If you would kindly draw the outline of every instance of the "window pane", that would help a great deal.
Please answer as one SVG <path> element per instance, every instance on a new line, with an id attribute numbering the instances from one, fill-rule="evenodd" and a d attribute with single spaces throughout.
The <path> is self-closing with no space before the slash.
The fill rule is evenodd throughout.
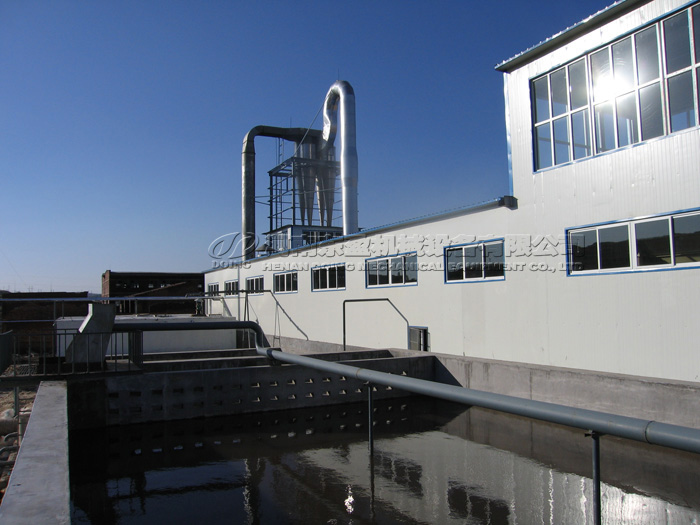
<path id="1" fill-rule="evenodd" d="M 389 284 L 389 273 L 388 262 L 386 259 L 378 261 L 378 284 L 381 285 Z"/>
<path id="2" fill-rule="evenodd" d="M 535 122 L 540 122 L 549 118 L 549 99 L 548 78 L 546 76 L 534 82 L 533 81 L 534 101 Z"/>
<path id="3" fill-rule="evenodd" d="M 482 265 L 483 267 L 482 248 L 481 244 L 476 246 L 469 246 L 464 248 L 464 262 L 465 266 L 464 271 L 466 279 L 475 278 L 482 278 L 483 274 Z"/>
<path id="4" fill-rule="evenodd" d="M 405 283 L 416 283 L 418 279 L 418 269 L 417 258 L 416 254 L 411 256 L 406 256 L 404 260 L 405 266 Z"/>
<path id="5" fill-rule="evenodd" d="M 320 289 L 320 270 L 314 270 L 312 271 L 313 283 L 313 289 Z"/>
<path id="6" fill-rule="evenodd" d="M 484 245 L 485 254 L 484 276 L 485 278 L 492 277 L 500 277 L 504 276 L 504 257 L 503 242 Z"/>
<path id="7" fill-rule="evenodd" d="M 643 141 L 659 136 L 663 135 L 663 117 L 660 84 L 656 83 L 641 89 L 640 94 L 641 118 L 641 129 Z"/>
<path id="8" fill-rule="evenodd" d="M 700 214 L 684 216 L 673 218 L 673 233 L 675 260 L 676 264 L 696 262 L 700 262 Z"/>
<path id="9" fill-rule="evenodd" d="M 337 267 L 332 267 L 328 269 L 328 288 L 333 289 L 337 288 Z"/>
<path id="10" fill-rule="evenodd" d="M 594 101 L 598 102 L 606 100 L 612 96 L 612 78 L 610 68 L 608 49 L 604 49 L 591 55 L 591 69 L 593 88 Z"/>
<path id="11" fill-rule="evenodd" d="M 628 226 L 619 226 L 599 229 L 598 233 L 600 248 L 600 267 L 603 269 L 630 267 L 629 242 L 629 237 Z"/>
<path id="12" fill-rule="evenodd" d="M 617 106 L 618 147 L 620 147 L 635 143 L 639 141 L 638 134 L 638 130 L 636 106 L 636 98 L 634 92 L 618 98 L 616 102 Z"/>
<path id="13" fill-rule="evenodd" d="M 291 290 L 293 291 L 297 291 L 298 289 L 298 275 L 296 272 L 292 274 L 291 273 L 292 277 Z"/>
<path id="14" fill-rule="evenodd" d="M 690 70 L 677 76 L 673 77 L 668 80 L 670 122 L 672 132 L 688 128 L 695 125 L 695 111 L 692 76 Z"/>
<path id="15" fill-rule="evenodd" d="M 691 64 L 688 18 L 687 11 L 684 11 L 664 21 L 664 37 L 666 53 L 666 73 L 672 73 L 688 66 Z"/>
<path id="16" fill-rule="evenodd" d="M 569 81 L 571 96 L 571 110 L 576 109 L 587 105 L 588 101 L 586 76 L 585 65 L 585 60 L 582 59 L 574 63 L 569 66 Z"/>
<path id="17" fill-rule="evenodd" d="M 656 25 L 636 34 L 635 41 L 637 60 L 637 66 L 638 82 L 640 85 L 651 81 L 659 77 L 659 58 Z"/>
<path id="18" fill-rule="evenodd" d="M 403 257 L 395 257 L 390 260 L 391 284 L 404 283 L 403 276 Z"/>
<path id="19" fill-rule="evenodd" d="M 578 159 L 590 156 L 591 152 L 589 116 L 589 111 L 586 109 L 572 115 L 573 149 L 574 155 L 574 159 Z"/>
<path id="20" fill-rule="evenodd" d="M 615 148 L 615 136 L 613 110 L 612 103 L 607 103 L 596 106 L 595 111 L 596 145 L 598 152 L 604 152 Z"/>
<path id="21" fill-rule="evenodd" d="M 567 94 L 568 90 L 567 88 L 566 69 L 561 69 L 551 74 L 550 80 L 551 88 L 552 110 L 553 116 L 561 115 L 567 111 Z"/>
<path id="22" fill-rule="evenodd" d="M 613 60 L 613 65 L 615 88 L 615 93 L 623 93 L 629 91 L 634 85 L 634 66 L 632 58 L 632 46 L 631 37 L 612 45 Z"/>
<path id="23" fill-rule="evenodd" d="M 464 276 L 463 273 L 463 251 L 461 247 L 460 248 L 447 250 L 446 255 L 447 281 L 462 280 Z"/>
<path id="24" fill-rule="evenodd" d="M 697 6 L 692 9 L 693 19 L 693 31 L 694 39 L 695 59 L 695 63 L 700 63 L 700 6 Z"/>
<path id="25" fill-rule="evenodd" d="M 597 235 L 596 230 L 589 230 L 585 231 L 570 232 L 571 257 L 571 271 L 579 271 L 598 270 Z"/>
<path id="26" fill-rule="evenodd" d="M 369 261 L 367 264 L 367 282 L 368 286 L 374 286 L 378 284 L 377 271 L 377 261 Z"/>
<path id="27" fill-rule="evenodd" d="M 328 287 L 328 270 L 329 269 L 325 268 L 319 271 L 320 281 L 320 286 L 318 286 L 322 289 L 327 289 Z"/>
<path id="28" fill-rule="evenodd" d="M 535 129 L 536 137 L 536 169 L 542 169 L 552 166 L 551 138 L 549 123 L 540 126 Z"/>
<path id="29" fill-rule="evenodd" d="M 553 125 L 554 129 L 554 142 L 555 164 L 559 164 L 567 162 L 570 160 L 569 135 L 568 124 L 568 119 L 566 116 L 555 121 Z"/>
<path id="30" fill-rule="evenodd" d="M 652 265 L 671 264 L 669 222 L 667 218 L 659 220 L 639 223 L 635 225 L 636 246 L 637 258 L 637 265 L 641 266 Z"/>
<path id="31" fill-rule="evenodd" d="M 341 289 L 345 288 L 346 284 L 345 273 L 345 267 L 346 266 L 342 265 L 337 267 L 337 288 Z"/>

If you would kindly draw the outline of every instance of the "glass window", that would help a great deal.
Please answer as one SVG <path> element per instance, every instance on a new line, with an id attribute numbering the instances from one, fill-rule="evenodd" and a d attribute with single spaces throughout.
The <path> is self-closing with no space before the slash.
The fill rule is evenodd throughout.
<path id="1" fill-rule="evenodd" d="M 695 63 L 700 63 L 700 6 L 697 6 L 692 9 L 693 21 L 693 33 L 694 43 L 695 59 Z"/>
<path id="2" fill-rule="evenodd" d="M 608 49 L 606 48 L 591 55 L 591 69 L 594 101 L 598 102 L 606 100 L 611 97 L 613 90 Z"/>
<path id="3" fill-rule="evenodd" d="M 638 223 L 635 226 L 637 265 L 641 266 L 671 264 L 671 258 L 669 220 L 665 217 L 664 219 Z"/>
<path id="4" fill-rule="evenodd" d="M 459 248 L 447 250 L 446 254 L 447 262 L 446 266 L 447 270 L 447 281 L 458 280 L 462 280 L 464 276 L 463 270 L 464 266 L 463 257 L 463 250 Z"/>
<path id="5" fill-rule="evenodd" d="M 367 286 L 375 286 L 378 284 L 377 269 L 377 261 L 375 260 L 373 261 L 368 261 L 367 266 Z"/>
<path id="6" fill-rule="evenodd" d="M 345 288 L 346 284 L 346 280 L 345 278 L 346 276 L 345 267 L 346 266 L 342 265 L 341 266 L 337 266 L 337 287 L 340 289 Z"/>
<path id="7" fill-rule="evenodd" d="M 312 277 L 313 281 L 312 285 L 314 290 L 335 289 L 341 289 L 345 288 L 345 269 L 344 265 L 336 265 L 325 267 L 312 269 Z"/>
<path id="8" fill-rule="evenodd" d="M 623 268 L 630 266 L 629 243 L 629 232 L 628 225 L 600 228 L 598 232 L 599 238 L 600 264 L 601 269 Z"/>
<path id="9" fill-rule="evenodd" d="M 693 86 L 693 81 L 690 70 L 668 79 L 669 107 L 671 131 L 673 132 L 691 127 L 695 125 L 695 110 Z"/>
<path id="10" fill-rule="evenodd" d="M 586 75 L 586 69 L 585 60 L 582 59 L 569 66 L 569 81 L 571 97 L 571 109 L 576 109 L 588 105 L 588 99 Z"/>
<path id="11" fill-rule="evenodd" d="M 555 164 L 559 164 L 567 162 L 570 160 L 569 133 L 568 118 L 564 117 L 554 121 L 553 128 L 554 126 L 554 146 Z"/>
<path id="12" fill-rule="evenodd" d="M 505 276 L 504 241 L 491 241 L 488 242 L 447 249 L 445 251 L 446 281 L 482 280 L 496 278 Z"/>
<path id="13" fill-rule="evenodd" d="M 638 142 L 638 130 L 636 104 L 636 95 L 633 93 L 620 97 L 616 100 L 617 110 L 618 146 L 621 147 Z"/>
<path id="14" fill-rule="evenodd" d="M 615 148 L 615 124 L 612 103 L 606 103 L 595 106 L 595 115 L 596 143 L 597 151 L 602 152 L 611 150 Z"/>
<path id="15" fill-rule="evenodd" d="M 535 118 L 535 122 L 540 122 L 549 118 L 549 98 L 548 77 L 543 77 L 533 83 L 534 97 L 535 102 L 534 106 Z"/>
<path id="16" fill-rule="evenodd" d="M 673 217 L 673 237 L 675 261 L 678 264 L 691 263 L 700 262 L 700 214 Z"/>
<path id="17" fill-rule="evenodd" d="M 537 169 L 543 169 L 552 166 L 551 137 L 549 122 L 536 128 L 536 165 Z"/>
<path id="18" fill-rule="evenodd" d="M 483 266 L 482 245 L 476 245 L 474 246 L 468 246 L 464 248 L 464 279 L 483 278 Z"/>
<path id="19" fill-rule="evenodd" d="M 503 242 L 488 244 L 484 245 L 484 278 L 504 276 L 504 268 L 505 264 Z"/>
<path id="20" fill-rule="evenodd" d="M 659 58 L 656 25 L 642 31 L 635 36 L 635 40 L 638 81 L 640 85 L 654 80 L 659 77 Z"/>
<path id="21" fill-rule="evenodd" d="M 567 112 L 567 102 L 568 94 L 566 73 L 566 69 L 561 69 L 551 74 L 550 82 L 551 86 L 552 113 L 555 117 Z"/>
<path id="22" fill-rule="evenodd" d="M 690 45 L 688 21 L 688 12 L 684 11 L 664 21 L 664 38 L 666 54 L 666 73 L 672 73 L 691 65 Z"/>
<path id="23" fill-rule="evenodd" d="M 384 285 L 389 284 L 389 277 L 388 260 L 382 260 L 378 262 L 378 285 Z"/>
<path id="24" fill-rule="evenodd" d="M 641 124 L 642 139 L 646 140 L 663 135 L 664 131 L 663 126 L 663 118 L 660 86 L 659 82 L 640 89 L 640 96 Z"/>
<path id="25" fill-rule="evenodd" d="M 579 231 L 571 232 L 570 236 L 572 271 L 581 271 L 598 270 L 598 264 L 597 234 L 596 230 L 588 230 L 584 231 Z"/>
<path id="26" fill-rule="evenodd" d="M 615 270 L 626 269 L 635 271 L 689 264 L 700 266 L 700 213 L 668 215 L 649 220 L 631 221 L 613 226 L 589 227 L 585 229 L 570 231 L 568 235 L 570 250 L 569 273 L 610 269 Z M 630 258 L 630 226 L 634 233 L 634 257 Z"/>
<path id="27" fill-rule="evenodd" d="M 418 280 L 418 270 L 417 255 L 411 255 L 404 258 L 405 270 L 405 283 L 416 283 Z"/>
<path id="28" fill-rule="evenodd" d="M 572 115 L 573 152 L 575 159 L 585 158 L 591 154 L 590 134 L 589 113 L 587 108 Z"/>
<path id="29" fill-rule="evenodd" d="M 390 259 L 391 284 L 400 284 L 404 282 L 404 278 L 403 257 L 398 257 Z"/>
<path id="30" fill-rule="evenodd" d="M 613 64 L 615 88 L 615 93 L 623 93 L 632 89 L 634 85 L 634 66 L 632 58 L 632 45 L 631 36 L 612 46 Z"/>
<path id="31" fill-rule="evenodd" d="M 700 64 L 700 5 L 693 6 L 652 24 L 631 36 L 627 36 L 553 71 L 531 83 L 531 99 L 534 123 L 532 129 L 534 169 L 540 170 L 658 137 L 676 131 L 698 126 L 700 101 L 700 68 L 691 64 Z"/>

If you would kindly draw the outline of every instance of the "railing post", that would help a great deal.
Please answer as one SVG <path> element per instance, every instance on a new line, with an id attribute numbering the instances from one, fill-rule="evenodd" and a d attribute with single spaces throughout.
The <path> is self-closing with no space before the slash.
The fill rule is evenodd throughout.
<path id="1" fill-rule="evenodd" d="M 368 398 L 368 444 L 370 456 L 373 456 L 374 447 L 373 436 L 373 411 L 372 388 L 372 384 L 368 382 L 367 386 Z"/>
<path id="2" fill-rule="evenodd" d="M 601 490 L 600 467 L 600 445 L 599 440 L 600 434 L 597 432 L 593 431 L 586 435 L 592 437 L 592 469 L 593 491 L 593 521 L 594 525 L 601 525 L 601 519 L 602 515 L 601 510 Z"/>

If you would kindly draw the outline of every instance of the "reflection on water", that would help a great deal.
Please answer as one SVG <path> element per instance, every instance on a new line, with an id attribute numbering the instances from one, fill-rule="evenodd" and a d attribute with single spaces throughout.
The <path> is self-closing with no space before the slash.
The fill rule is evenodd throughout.
<path id="1" fill-rule="evenodd" d="M 470 524 L 591 523 L 590 440 L 580 431 L 422 398 L 375 402 L 374 456 L 368 454 L 366 406 L 361 404 L 243 416 L 119 427 L 71 433 L 71 480 L 74 523 L 115 524 L 150 523 L 326 523 L 330 524 L 399 523 L 466 523 Z M 604 523 L 697 523 L 700 519 L 700 457 L 608 438 L 601 439 Z"/>

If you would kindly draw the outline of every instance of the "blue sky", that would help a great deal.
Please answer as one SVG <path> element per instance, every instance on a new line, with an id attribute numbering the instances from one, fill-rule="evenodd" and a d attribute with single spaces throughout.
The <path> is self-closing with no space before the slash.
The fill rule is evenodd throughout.
<path id="1" fill-rule="evenodd" d="M 508 193 L 502 75 L 493 66 L 607 6 L 608 0 L 519 2 L 425 1 L 225 1 L 4 1 L 0 7 L 0 288 L 15 291 L 100 291 L 100 275 L 105 271 L 202 271 L 212 268 L 207 248 L 216 237 L 240 230 L 241 150 L 243 136 L 256 125 L 322 128 L 322 119 L 314 119 L 330 86 L 339 78 L 351 82 L 356 94 L 359 167 L 359 222 L 363 229 L 481 201 Z M 266 172 L 277 164 L 275 139 L 256 139 L 258 188 L 266 188 Z M 257 224 L 265 225 L 261 208 Z"/>

